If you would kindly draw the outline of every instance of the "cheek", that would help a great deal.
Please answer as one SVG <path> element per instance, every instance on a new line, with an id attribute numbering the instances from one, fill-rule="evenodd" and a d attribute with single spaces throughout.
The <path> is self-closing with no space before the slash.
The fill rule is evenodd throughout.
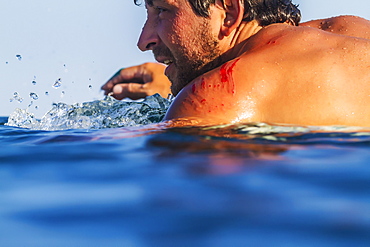
<path id="1" fill-rule="evenodd" d="M 184 17 L 178 17 L 172 24 L 171 31 L 170 35 L 172 43 L 176 44 L 183 47 L 186 49 L 190 48 L 190 46 L 194 46 L 195 44 L 199 43 L 199 38 L 196 31 L 199 27 L 199 24 L 194 23 L 196 22 L 191 21 L 191 17 L 186 18 Z"/>

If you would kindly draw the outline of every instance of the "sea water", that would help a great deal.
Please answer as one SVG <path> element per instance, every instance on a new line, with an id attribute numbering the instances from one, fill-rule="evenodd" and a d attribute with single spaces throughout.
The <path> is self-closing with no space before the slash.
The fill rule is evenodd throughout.
<path id="1" fill-rule="evenodd" d="M 119 102 L 110 98 L 76 105 L 57 104 L 41 119 L 36 119 L 26 110 L 17 110 L 11 116 L 0 118 L 0 246 L 370 246 L 370 130 L 361 128 L 337 127 L 275 126 L 262 123 L 250 123 L 235 125 L 174 128 L 165 128 L 156 124 L 163 116 L 170 102 L 155 95 L 144 102 Z"/>

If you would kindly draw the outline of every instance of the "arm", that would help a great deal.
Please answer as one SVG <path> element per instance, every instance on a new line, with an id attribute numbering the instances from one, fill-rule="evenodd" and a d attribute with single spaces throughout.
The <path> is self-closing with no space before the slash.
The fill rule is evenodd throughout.
<path id="1" fill-rule="evenodd" d="M 158 93 L 165 98 L 170 94 L 170 82 L 164 74 L 165 66 L 160 64 L 154 63 L 147 63 L 140 65 L 131 67 L 120 70 L 100 88 L 104 91 L 105 95 L 111 94 L 115 98 L 120 100 L 124 98 L 138 99 Z"/>

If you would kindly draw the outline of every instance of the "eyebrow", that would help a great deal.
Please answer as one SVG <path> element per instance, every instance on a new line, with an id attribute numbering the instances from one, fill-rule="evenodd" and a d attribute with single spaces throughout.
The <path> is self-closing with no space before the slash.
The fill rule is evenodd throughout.
<path id="1" fill-rule="evenodd" d="M 165 2 L 167 1 L 159 0 L 145 0 L 145 1 L 147 5 L 152 7 L 154 4 L 152 3 L 157 2 Z"/>

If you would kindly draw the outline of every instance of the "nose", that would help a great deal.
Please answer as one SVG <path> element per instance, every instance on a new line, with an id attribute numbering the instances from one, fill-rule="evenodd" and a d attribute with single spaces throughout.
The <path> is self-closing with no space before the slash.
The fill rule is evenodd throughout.
<path id="1" fill-rule="evenodd" d="M 155 25 L 152 24 L 147 20 L 142 29 L 142 31 L 137 45 L 141 51 L 153 50 L 153 49 L 157 44 L 158 46 L 159 38 L 155 30 Z"/>

